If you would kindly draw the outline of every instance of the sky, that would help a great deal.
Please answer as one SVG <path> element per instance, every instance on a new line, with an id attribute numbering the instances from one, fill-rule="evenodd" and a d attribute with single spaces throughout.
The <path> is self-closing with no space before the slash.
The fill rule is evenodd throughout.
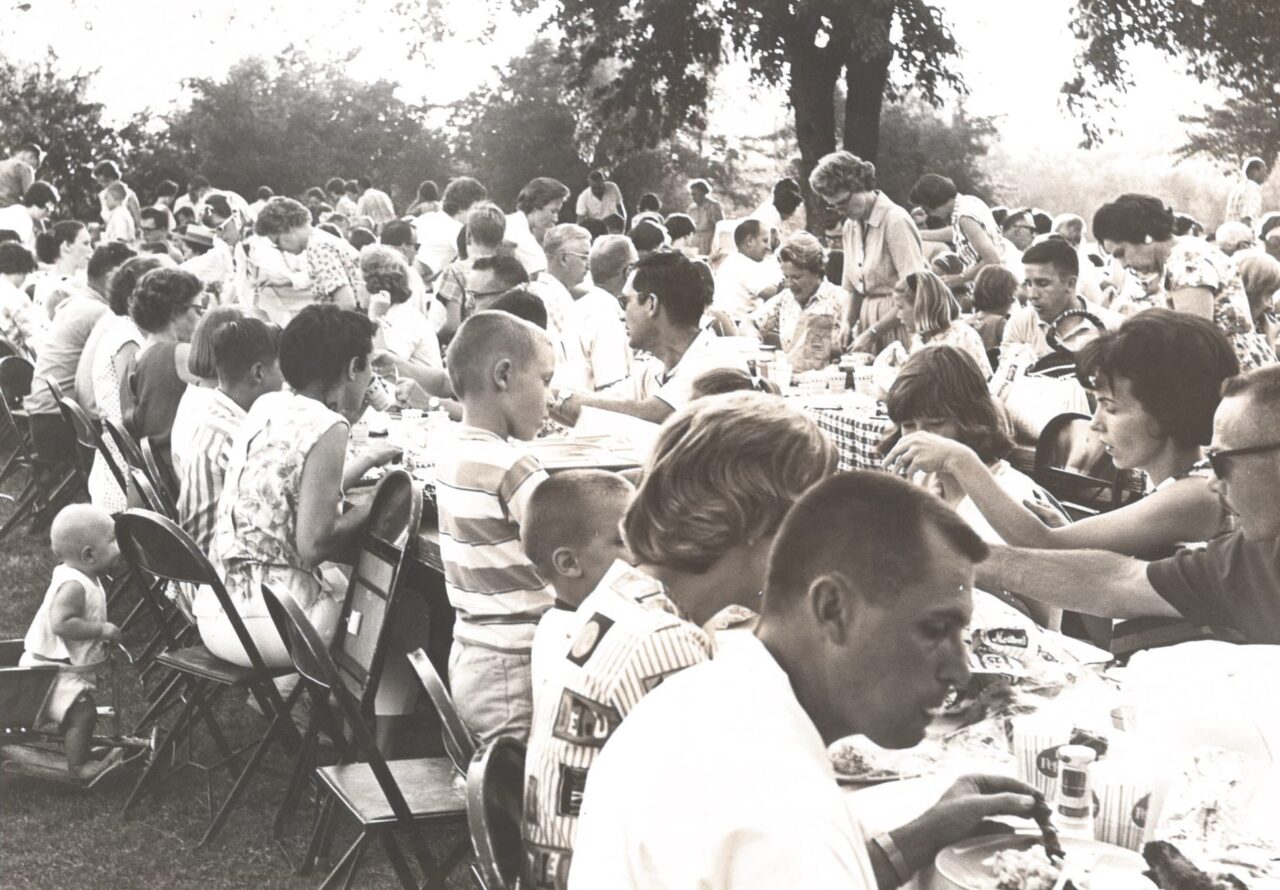
<path id="1" fill-rule="evenodd" d="M 199 4 L 159 0 L 0 0 L 7 8 L 0 16 L 0 45 L 6 55 L 27 59 L 41 56 L 49 46 L 67 69 L 97 70 L 91 96 L 105 104 L 109 120 L 122 121 L 143 108 L 162 111 L 181 99 L 183 78 L 219 76 L 245 55 L 273 55 L 291 42 L 322 58 L 356 52 L 347 72 L 363 80 L 384 77 L 399 83 L 402 98 L 440 103 L 456 102 L 493 75 L 491 69 L 522 50 L 537 34 L 537 19 L 514 16 L 502 0 L 489 0 L 500 11 L 494 39 L 485 46 L 474 41 L 483 24 L 481 0 L 443 0 L 459 38 L 431 49 L 432 64 L 405 58 L 407 45 L 390 10 L 396 0 L 353 0 L 331 3 L 297 0 L 199 0 Z M 1044 145 L 1078 142 L 1081 128 L 1057 106 L 1058 87 L 1073 74 L 1074 45 L 1066 27 L 1072 0 L 938 0 L 965 54 L 957 63 L 970 87 L 967 110 L 999 117 L 1002 143 L 1009 152 L 1031 152 Z M 1183 129 L 1177 117 L 1219 97 L 1216 90 L 1199 84 L 1158 54 L 1143 51 L 1130 59 L 1137 85 L 1122 101 L 1119 120 L 1125 131 L 1111 142 L 1144 154 L 1161 152 L 1180 143 Z M 781 93 L 749 89 L 749 68 L 740 62 L 721 73 L 722 95 L 748 97 L 740 101 L 721 101 L 712 119 L 713 127 L 745 135 L 774 126 L 786 118 L 785 98 Z"/>

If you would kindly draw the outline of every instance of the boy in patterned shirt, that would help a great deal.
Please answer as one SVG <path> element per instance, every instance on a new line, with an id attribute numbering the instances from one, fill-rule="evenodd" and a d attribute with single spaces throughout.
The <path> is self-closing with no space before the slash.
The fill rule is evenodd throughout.
<path id="1" fill-rule="evenodd" d="M 482 742 L 504 735 L 524 740 L 528 734 L 532 710 L 531 647 L 537 621 L 553 602 L 553 592 L 521 549 L 520 534 L 532 493 L 548 476 L 535 457 L 523 452 L 509 440 L 533 439 L 546 415 L 547 392 L 554 368 L 554 351 L 544 331 L 505 312 L 484 311 L 467 318 L 449 346 L 447 361 L 452 387 L 463 408 L 463 421 L 437 459 L 437 496 L 441 551 L 447 594 L 457 613 L 449 670 L 452 693 L 462 720 Z"/>

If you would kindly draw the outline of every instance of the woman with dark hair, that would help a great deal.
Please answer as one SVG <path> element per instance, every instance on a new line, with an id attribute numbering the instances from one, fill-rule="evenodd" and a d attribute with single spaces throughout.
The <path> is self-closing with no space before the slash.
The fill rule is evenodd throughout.
<path id="1" fill-rule="evenodd" d="M 439 188 L 433 180 L 423 180 L 418 187 L 414 205 L 406 212 L 407 216 L 415 217 L 440 210 L 440 193 Z"/>
<path id="2" fill-rule="evenodd" d="M 19 350 L 34 354 L 35 340 L 39 330 L 37 314 L 28 295 L 22 288 L 28 276 L 37 270 L 36 258 L 21 244 L 14 242 L 0 243 L 0 334 Z"/>
<path id="3" fill-rule="evenodd" d="M 557 180 L 546 177 L 536 177 L 524 186 L 518 195 L 516 212 L 507 215 L 506 230 L 506 239 L 515 245 L 515 255 L 524 266 L 531 279 L 537 274 L 546 270 L 547 262 L 542 246 L 542 238 L 557 222 L 561 208 L 570 193 L 569 188 Z"/>
<path id="4" fill-rule="evenodd" d="M 696 234 L 696 225 L 691 217 L 683 213 L 673 213 L 667 216 L 664 223 L 671 241 L 671 249 L 684 255 L 692 260 L 696 260 L 699 256 L 694 238 Z"/>
<path id="5" fill-rule="evenodd" d="M 121 396 L 124 425 L 136 439 L 150 438 L 158 461 L 172 469 L 170 442 L 179 403 L 188 385 L 200 381 L 188 371 L 189 344 L 196 327 L 210 302 L 202 282 L 192 273 L 179 269 L 155 269 L 140 278 L 130 299 L 129 312 L 144 340 L 125 376 Z"/>
<path id="6" fill-rule="evenodd" d="M 52 267 L 37 272 L 30 283 L 34 285 L 32 301 L 37 310 L 38 327 L 46 331 L 59 304 L 68 297 L 84 291 L 87 286 L 86 271 L 93 249 L 90 233 L 82 223 L 72 220 L 56 222 L 47 232 L 39 233 L 36 238 L 36 255 L 41 264 Z"/>
<path id="7" fill-rule="evenodd" d="M 1141 194 L 1124 194 L 1111 203 L 1101 206 L 1094 216 L 1093 231 L 1100 245 L 1140 278 L 1156 274 L 1171 308 L 1211 319 L 1231 340 L 1244 371 L 1275 362 L 1276 354 L 1265 336 L 1256 331 L 1240 275 L 1233 261 L 1214 246 L 1196 237 L 1175 235 L 1175 214 L 1158 198 Z"/>
<path id="8" fill-rule="evenodd" d="M 139 280 L 149 272 L 163 268 L 172 269 L 175 263 L 167 257 L 148 255 L 134 257 L 121 264 L 110 277 L 108 285 L 108 299 L 111 312 L 99 319 L 89 339 L 97 342 L 92 351 L 87 349 L 81 360 L 90 362 L 93 395 L 98 417 L 123 425 L 121 381 L 125 380 L 144 338 L 129 314 L 130 301 Z M 127 492 L 121 490 L 100 455 L 95 455 L 88 486 L 92 502 L 114 513 L 128 508 Z M 118 467 L 126 464 L 108 437 L 103 443 L 111 451 Z"/>
<path id="9" fill-rule="evenodd" d="M 346 583 L 338 578 L 325 579 L 321 564 L 338 557 L 355 539 L 368 516 L 368 503 L 341 513 L 342 492 L 369 469 L 389 462 L 399 450 L 387 445 L 374 446 L 353 461 L 346 460 L 349 428 L 363 413 L 371 380 L 374 324 L 361 313 L 319 304 L 305 307 L 284 330 L 280 342 L 279 367 L 290 389 L 261 395 L 250 408 L 232 445 L 215 529 L 213 551 L 223 568 L 226 588 L 268 666 L 285 667 L 290 661 L 267 613 L 261 592 L 263 583 L 294 599 L 326 640 L 334 634 Z M 198 597 L 195 609 L 203 642 L 216 656 L 248 667 L 248 659 L 220 608 Z"/>
<path id="10" fill-rule="evenodd" d="M 932 471 L 954 478 L 989 522 L 1011 546 L 1045 548 L 1100 548 L 1135 556 L 1146 555 L 1184 542 L 1210 540 L 1225 529 L 1228 519 L 1212 487 L 1201 449 L 1210 442 L 1213 417 L 1223 382 L 1238 373 L 1239 366 L 1228 340 L 1207 320 L 1168 310 L 1151 309 L 1134 316 L 1116 331 L 1107 331 L 1077 352 L 1077 377 L 1096 394 L 1098 403 L 1092 426 L 1118 468 L 1144 470 L 1155 487 L 1151 494 L 1133 504 L 1059 528 L 1049 528 L 1016 496 L 997 484 L 980 454 L 927 431 L 904 436 L 886 457 L 886 465 L 904 472 Z"/>

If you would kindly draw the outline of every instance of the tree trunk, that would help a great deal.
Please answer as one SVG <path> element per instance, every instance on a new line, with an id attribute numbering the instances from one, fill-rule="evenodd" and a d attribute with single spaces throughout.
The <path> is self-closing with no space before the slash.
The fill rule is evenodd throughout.
<path id="1" fill-rule="evenodd" d="M 820 237 L 823 212 L 819 199 L 811 192 L 807 179 L 821 157 L 835 150 L 835 87 L 841 66 L 839 59 L 829 52 L 815 49 L 812 44 L 813 36 L 811 32 L 806 35 L 798 34 L 790 38 L 788 50 L 790 72 L 789 99 L 795 114 L 796 137 L 800 151 L 799 179 L 805 202 L 806 228 Z M 796 45 L 807 41 L 808 45 Z"/>
<path id="2" fill-rule="evenodd" d="M 846 90 L 843 147 L 864 160 L 875 162 L 877 158 L 880 134 L 880 118 L 892 54 L 872 59 L 850 61 L 845 70 Z"/>

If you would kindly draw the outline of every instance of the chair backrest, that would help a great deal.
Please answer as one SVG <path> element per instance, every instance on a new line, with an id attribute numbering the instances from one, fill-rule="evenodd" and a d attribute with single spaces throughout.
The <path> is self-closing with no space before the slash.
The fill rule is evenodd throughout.
<path id="1" fill-rule="evenodd" d="M 470 763 L 475 754 L 476 744 L 474 738 L 459 715 L 450 695 L 437 671 L 424 650 L 420 648 L 408 654 L 408 658 L 430 698 L 441 720 L 443 740 L 446 752 L 460 775 L 466 775 Z"/>
<path id="2" fill-rule="evenodd" d="M 0 390 L 3 394 L 4 400 L 8 406 L 17 407 L 21 399 L 31 393 L 34 370 L 32 363 L 20 355 L 11 355 L 0 359 Z"/>
<path id="3" fill-rule="evenodd" d="M 254 669 L 262 674 L 266 672 L 265 664 L 216 570 L 187 533 L 173 521 L 152 510 L 132 509 L 116 515 L 116 535 L 123 556 L 131 569 L 148 573 L 155 578 L 195 585 L 207 585 L 214 593 Z"/>
<path id="4" fill-rule="evenodd" d="M 6 338 L 0 337 L 0 358 L 21 354 L 17 347 Z"/>
<path id="5" fill-rule="evenodd" d="M 134 466 L 129 469 L 130 476 L 147 509 L 160 514 L 174 521 L 178 520 L 176 507 L 168 500 L 166 496 L 153 487 L 146 473 Z"/>
<path id="6" fill-rule="evenodd" d="M 422 498 L 410 475 L 401 469 L 386 473 L 374 495 L 366 527 L 360 541 L 331 653 L 347 689 L 359 699 L 366 715 L 371 713 L 386 656 L 386 643 L 390 626 L 387 616 L 392 614 L 405 552 L 412 537 L 416 535 L 421 514 Z"/>
<path id="7" fill-rule="evenodd" d="M 1088 435 L 1091 418 L 1084 414 L 1070 412 L 1055 416 L 1045 426 L 1037 442 L 1033 475 L 1034 480 L 1059 499 L 1075 519 L 1112 509 L 1123 504 L 1124 485 L 1128 477 L 1119 471 L 1104 452 L 1093 459 L 1086 473 L 1065 467 L 1072 446 Z"/>
<path id="8" fill-rule="evenodd" d="M 120 425 L 108 418 L 103 417 L 101 421 L 103 430 L 123 457 L 128 465 L 146 470 L 145 462 L 140 447 L 130 433 Z"/>
<path id="9" fill-rule="evenodd" d="M 60 411 L 64 419 L 73 429 L 79 448 L 81 470 L 87 480 L 92 464 L 92 452 L 97 452 L 102 458 L 105 464 L 121 491 L 126 492 L 130 489 L 123 469 L 116 460 L 114 455 L 105 445 L 97 429 L 83 408 L 74 400 L 65 397 L 58 402 Z M 86 458 L 86 451 L 90 452 Z"/>
<path id="10" fill-rule="evenodd" d="M 522 830 L 524 773 L 526 750 L 522 743 L 509 737 L 497 737 L 472 760 L 467 773 L 467 815 L 477 865 L 486 890 L 505 890 L 516 887 L 523 863 Z"/>
<path id="11" fill-rule="evenodd" d="M 143 437 L 140 442 L 140 447 L 144 468 L 154 488 L 171 502 L 175 502 L 179 494 L 177 483 L 166 466 L 162 466 L 156 459 L 150 437 Z"/>
<path id="12" fill-rule="evenodd" d="M 46 376 L 43 381 L 48 387 L 52 395 L 55 402 L 59 402 L 66 396 L 60 384 L 52 376 Z"/>

